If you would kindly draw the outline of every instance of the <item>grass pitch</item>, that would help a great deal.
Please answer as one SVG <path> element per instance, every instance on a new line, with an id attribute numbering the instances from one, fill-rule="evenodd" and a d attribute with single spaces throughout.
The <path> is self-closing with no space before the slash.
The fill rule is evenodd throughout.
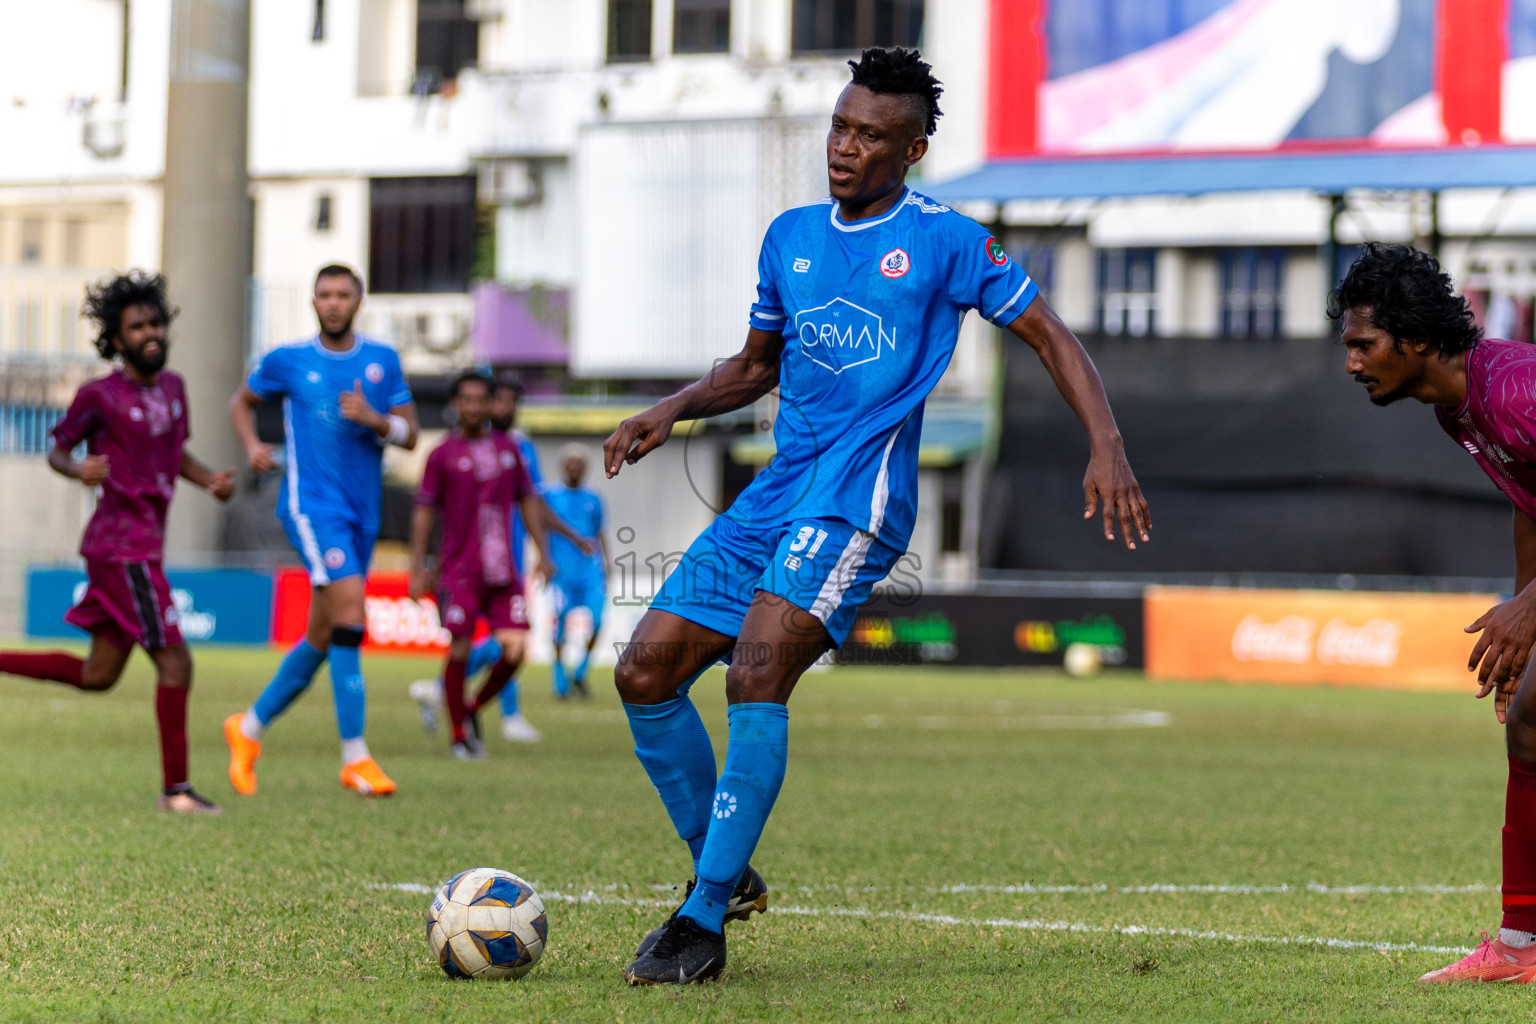
<path id="1" fill-rule="evenodd" d="M 1504 766 L 1491 705 L 1467 697 L 1148 683 L 1128 674 L 1077 682 L 1046 672 L 839 670 L 807 676 L 792 702 L 789 776 L 755 862 L 774 889 L 770 914 L 728 928 L 730 962 L 720 983 L 671 991 L 627 989 L 620 978 L 636 941 L 674 906 L 689 865 L 633 754 L 618 700 L 601 676 L 592 702 L 553 703 L 542 669 L 524 674 L 525 713 L 546 735 L 537 747 L 490 741 L 491 758 L 479 764 L 448 760 L 441 738 L 424 735 L 405 687 L 436 665 L 405 659 L 369 658 L 371 747 L 402 788 L 392 800 L 364 801 L 341 789 L 329 688 L 325 678 L 269 735 L 257 797 L 239 798 L 228 787 L 219 720 L 252 700 L 277 663 L 274 653 L 201 650 L 192 707 L 194 783 L 228 808 L 223 818 L 183 819 L 153 812 L 158 776 L 149 663 L 139 656 L 117 691 L 100 697 L 8 678 L 0 681 L 0 1020 L 317 1021 L 851 1020 L 905 1015 L 924 1020 L 1462 1020 L 1525 1012 L 1532 994 L 1521 988 L 1419 988 L 1413 978 L 1451 958 L 1497 922 Z M 424 938 L 425 888 L 479 864 L 513 869 L 541 887 L 550 913 L 550 946 L 529 977 L 514 983 L 452 983 L 431 962 Z M 723 756 L 725 703 L 716 677 L 694 691 Z"/>

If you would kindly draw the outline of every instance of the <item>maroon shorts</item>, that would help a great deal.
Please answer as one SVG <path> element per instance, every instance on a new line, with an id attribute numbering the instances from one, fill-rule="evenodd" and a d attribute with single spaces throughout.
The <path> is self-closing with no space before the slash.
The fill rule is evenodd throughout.
<path id="1" fill-rule="evenodd" d="M 151 650 L 184 643 L 178 623 L 178 613 L 162 564 L 158 562 L 108 562 L 87 560 L 88 585 L 83 596 L 65 615 L 65 621 L 95 636 L 102 636 L 123 651 L 137 644 Z"/>
<path id="2" fill-rule="evenodd" d="M 495 587 L 461 586 L 444 585 L 437 595 L 441 623 L 454 638 L 473 637 L 477 619 L 483 617 L 492 631 L 529 628 L 525 599 L 519 586 L 511 585 Z"/>

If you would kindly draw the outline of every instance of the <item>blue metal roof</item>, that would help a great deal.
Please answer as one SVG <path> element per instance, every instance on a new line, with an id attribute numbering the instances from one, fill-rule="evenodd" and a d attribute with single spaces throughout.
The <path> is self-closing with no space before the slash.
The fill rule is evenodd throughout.
<path id="1" fill-rule="evenodd" d="M 919 186 L 921 191 L 943 201 L 1096 198 L 1115 198 L 1267 190 L 1304 190 L 1325 194 L 1342 194 L 1355 189 L 1395 191 L 1490 187 L 1536 186 L 1536 147 L 1489 146 L 1476 148 L 1326 152 L 1303 151 L 1227 154 L 1181 154 L 1060 158 L 1042 157 L 993 160 L 963 177 Z"/>

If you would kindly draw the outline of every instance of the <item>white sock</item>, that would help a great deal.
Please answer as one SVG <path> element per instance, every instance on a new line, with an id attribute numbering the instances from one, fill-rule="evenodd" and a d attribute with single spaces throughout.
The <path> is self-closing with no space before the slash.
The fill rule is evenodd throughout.
<path id="1" fill-rule="evenodd" d="M 268 727 L 260 722 L 252 708 L 243 715 L 240 725 L 240 730 L 247 738 L 258 742 L 262 740 Z"/>
<path id="2" fill-rule="evenodd" d="M 370 757 L 369 749 L 363 736 L 351 739 L 342 739 L 341 746 L 343 764 L 350 764 Z"/>
<path id="3" fill-rule="evenodd" d="M 1505 928 L 1501 928 L 1499 934 L 1500 941 L 1513 948 L 1524 948 L 1536 944 L 1536 933 Z"/>

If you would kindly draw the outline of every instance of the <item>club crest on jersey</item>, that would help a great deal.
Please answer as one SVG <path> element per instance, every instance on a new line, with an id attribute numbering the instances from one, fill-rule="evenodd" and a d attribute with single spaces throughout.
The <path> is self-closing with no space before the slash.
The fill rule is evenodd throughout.
<path id="1" fill-rule="evenodd" d="M 910 259 L 908 255 L 903 249 L 898 248 L 890 251 L 882 257 L 879 266 L 883 276 L 893 279 L 903 277 L 910 268 Z"/>
<path id="2" fill-rule="evenodd" d="M 994 237 L 990 236 L 986 239 L 985 247 L 986 253 L 990 261 L 998 266 L 1004 266 L 1008 261 L 1008 256 L 999 242 Z"/>
<path id="3" fill-rule="evenodd" d="M 888 333 L 880 316 L 840 297 L 825 305 L 796 313 L 795 328 L 803 353 L 813 362 L 839 375 L 848 368 L 877 360 L 885 350 L 895 350 L 896 342 L 894 331 Z"/>
<path id="4" fill-rule="evenodd" d="M 369 363 L 365 369 L 364 375 L 369 382 L 374 383 L 378 383 L 383 380 L 384 372 L 382 366 L 377 363 Z"/>

